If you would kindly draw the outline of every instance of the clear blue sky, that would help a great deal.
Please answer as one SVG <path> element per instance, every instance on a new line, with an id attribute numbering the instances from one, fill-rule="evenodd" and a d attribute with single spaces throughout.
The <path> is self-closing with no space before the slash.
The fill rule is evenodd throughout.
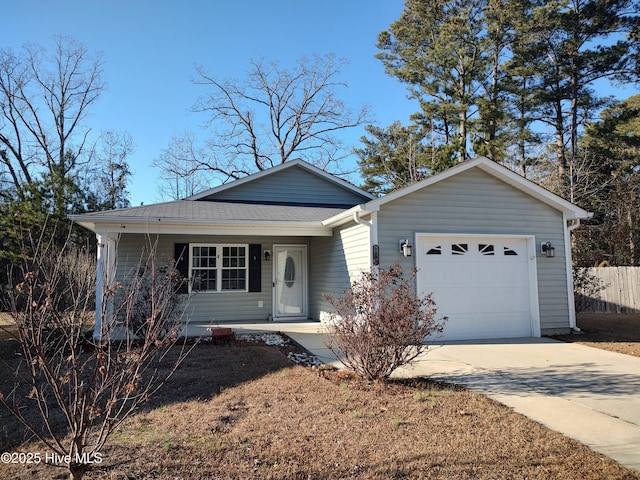
<path id="1" fill-rule="evenodd" d="M 4 4 L 0 48 L 20 48 L 26 41 L 52 48 L 51 35 L 71 35 L 92 50 L 104 52 L 104 76 L 109 89 L 92 109 L 88 124 L 97 132 L 104 130 L 128 131 L 132 136 L 137 149 L 129 161 L 134 173 L 130 188 L 132 205 L 158 201 L 156 171 L 150 165 L 167 145 L 172 135 L 187 130 L 197 131 L 204 117 L 188 112 L 203 88 L 191 83 L 196 63 L 219 78 L 244 78 L 251 58 L 264 57 L 289 67 L 302 55 L 333 53 L 349 61 L 341 77 L 350 86 L 340 94 L 353 109 L 362 104 L 371 105 L 375 123 L 385 127 L 397 119 L 407 124 L 409 115 L 418 109 L 417 104 L 406 99 L 406 88 L 395 79 L 387 76 L 380 61 L 374 58 L 377 35 L 399 17 L 403 8 L 403 0 L 212 0 L 155 1 L 143 0 L 14 0 Z M 357 147 L 364 130 L 359 128 L 344 140 Z"/>

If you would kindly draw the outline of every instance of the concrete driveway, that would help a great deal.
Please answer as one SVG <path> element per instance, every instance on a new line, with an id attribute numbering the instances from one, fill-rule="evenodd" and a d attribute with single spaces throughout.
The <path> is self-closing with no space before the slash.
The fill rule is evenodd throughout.
<path id="1" fill-rule="evenodd" d="M 540 423 L 575 439 L 629 467 L 640 470 L 640 358 L 579 345 L 560 342 L 545 338 L 537 339 L 528 338 L 486 341 L 453 342 L 432 346 L 414 367 L 404 369 L 398 374 L 424 376 L 455 383 L 489 396 Z"/>
<path id="2" fill-rule="evenodd" d="M 415 365 L 396 372 L 400 376 L 427 376 L 434 379 L 460 384 L 471 390 L 481 393 L 550 428 L 571 437 L 626 466 L 640 471 L 640 358 L 543 338 L 516 339 L 452 342 L 431 345 Z M 317 322 L 224 325 L 231 327 L 238 333 L 262 331 L 278 331 L 286 334 L 324 362 L 338 364 L 336 358 L 326 347 L 323 327 Z"/>

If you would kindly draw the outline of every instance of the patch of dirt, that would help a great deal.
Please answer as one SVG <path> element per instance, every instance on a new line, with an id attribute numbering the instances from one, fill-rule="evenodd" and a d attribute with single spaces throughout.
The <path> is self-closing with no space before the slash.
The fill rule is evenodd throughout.
<path id="1" fill-rule="evenodd" d="M 553 336 L 553 338 L 561 340 L 634 356 L 640 357 L 640 314 L 578 314 L 577 319 L 577 325 L 583 333 Z"/>
<path id="2" fill-rule="evenodd" d="M 3 382 L 7 380 L 7 370 L 10 366 L 6 364 L 14 365 L 16 358 L 20 355 L 21 349 L 20 345 L 14 337 L 17 333 L 17 329 L 12 321 L 7 321 L 3 322 L 3 315 L 5 314 L 0 313 L 0 389 L 3 385 Z"/>
<path id="3" fill-rule="evenodd" d="M 0 312 L 0 327 L 5 326 L 11 326 L 15 324 L 13 320 L 9 314 L 2 312 Z"/>
<path id="4" fill-rule="evenodd" d="M 499 479 L 503 478 L 570 479 L 640 479 L 640 473 L 628 469 L 574 441 L 544 427 L 483 396 L 446 384 L 420 378 L 383 384 L 367 382 L 344 371 L 302 367 L 287 359 L 287 346 L 270 346 L 241 342 L 233 346 L 198 345 L 168 383 L 151 402 L 121 425 L 102 452 L 103 462 L 87 475 L 87 479 L 102 480 L 125 479 L 322 479 Z M 30 442 L 20 426 L 0 408 L 0 452 L 10 444 L 13 452 L 47 452 L 42 445 Z M 25 479 L 67 479 L 66 471 L 46 465 L 0 464 L 0 478 Z M 0 362 L 0 380 L 8 373 Z"/>

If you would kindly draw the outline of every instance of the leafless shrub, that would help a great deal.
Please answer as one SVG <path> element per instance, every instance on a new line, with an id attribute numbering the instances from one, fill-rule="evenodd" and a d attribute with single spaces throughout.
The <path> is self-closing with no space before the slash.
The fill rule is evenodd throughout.
<path id="1" fill-rule="evenodd" d="M 22 280 L 17 284 L 9 284 L 9 311 L 17 326 L 16 339 L 20 344 L 24 361 L 14 371 L 15 382 L 11 391 L 0 392 L 0 401 L 40 440 L 55 454 L 65 459 L 60 466 L 68 468 L 71 479 L 81 479 L 94 463 L 101 463 L 101 450 L 109 436 L 134 410 L 149 399 L 174 372 L 190 350 L 183 344 L 177 347 L 181 310 L 176 303 L 174 289 L 167 287 L 172 274 L 171 267 L 158 267 L 153 245 L 144 256 L 137 269 L 145 274 L 138 275 L 124 287 L 118 284 L 109 285 L 102 299 L 102 316 L 112 312 L 120 318 L 121 322 L 103 322 L 101 334 L 97 339 L 90 334 L 94 316 L 96 267 L 94 259 L 85 252 L 75 250 L 67 244 L 60 249 L 40 241 L 35 247 L 33 259 L 16 266 Z M 160 363 L 169 349 L 175 346 L 181 351 L 168 366 L 168 373 L 159 374 Z M 139 312 L 135 307 L 142 295 L 147 295 L 148 307 L 142 320 L 134 316 Z M 26 415 L 32 406 L 37 408 L 38 415 L 34 418 Z M 145 281 L 153 286 L 146 292 L 144 288 Z"/>
<path id="2" fill-rule="evenodd" d="M 601 293 L 605 286 L 599 278 L 591 273 L 589 268 L 585 267 L 573 267 L 573 274 L 574 295 L 576 312 L 584 312 L 591 311 L 596 307 L 597 303 L 601 298 Z"/>
<path id="3" fill-rule="evenodd" d="M 436 310 L 435 303 L 430 295 L 420 297 L 416 295 L 414 285 L 416 270 L 414 269 L 409 279 L 404 278 L 402 268 L 396 264 L 386 270 L 373 270 L 362 274 L 342 296 L 335 297 L 328 295 L 323 296 L 334 307 L 327 346 L 347 368 L 370 380 L 383 380 L 388 378 L 398 367 L 409 364 L 428 348 L 424 341 L 426 337 L 442 332 L 447 317 L 435 318 Z"/>
<path id="4" fill-rule="evenodd" d="M 126 300 L 121 306 L 118 317 L 128 323 L 129 328 L 140 338 L 147 338 L 149 327 L 157 325 L 160 319 L 172 319 L 166 323 L 169 328 L 179 328 L 179 321 L 182 317 L 184 304 L 183 297 L 176 294 L 183 280 L 180 274 L 175 268 L 175 263 L 171 260 L 157 266 L 155 262 L 141 263 L 138 267 L 137 272 L 129 285 Z M 162 337 L 171 332 L 167 330 L 156 334 Z"/>

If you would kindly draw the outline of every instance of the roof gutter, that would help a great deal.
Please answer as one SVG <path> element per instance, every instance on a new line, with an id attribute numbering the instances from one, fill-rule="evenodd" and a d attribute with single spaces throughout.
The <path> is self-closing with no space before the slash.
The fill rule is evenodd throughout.
<path id="1" fill-rule="evenodd" d="M 155 234 L 189 234 L 196 235 L 205 234 L 210 235 L 213 231 L 217 234 L 236 235 L 255 234 L 280 236 L 288 235 L 323 236 L 332 236 L 332 230 L 317 221 L 311 222 L 289 222 L 285 221 L 257 222 L 250 220 L 228 220 L 215 224 L 205 221 L 194 220 L 188 221 L 183 220 L 179 221 L 168 219 L 156 218 L 140 219 L 134 222 L 130 219 L 123 221 L 113 218 L 107 220 L 103 219 L 98 222 L 76 218 L 71 220 L 91 231 Z"/>
<path id="2" fill-rule="evenodd" d="M 365 225 L 370 227 L 373 224 L 364 220 L 359 216 L 362 214 L 368 214 L 373 212 L 379 210 L 377 207 L 373 208 L 365 208 L 367 204 L 359 204 L 347 210 L 322 221 L 321 224 L 326 227 L 338 226 L 352 220 L 359 224 Z"/>
<path id="3" fill-rule="evenodd" d="M 360 211 L 358 210 L 353 212 L 353 218 L 354 222 L 367 227 L 370 228 L 372 227 L 373 223 L 369 221 L 367 221 L 359 217 Z"/>

